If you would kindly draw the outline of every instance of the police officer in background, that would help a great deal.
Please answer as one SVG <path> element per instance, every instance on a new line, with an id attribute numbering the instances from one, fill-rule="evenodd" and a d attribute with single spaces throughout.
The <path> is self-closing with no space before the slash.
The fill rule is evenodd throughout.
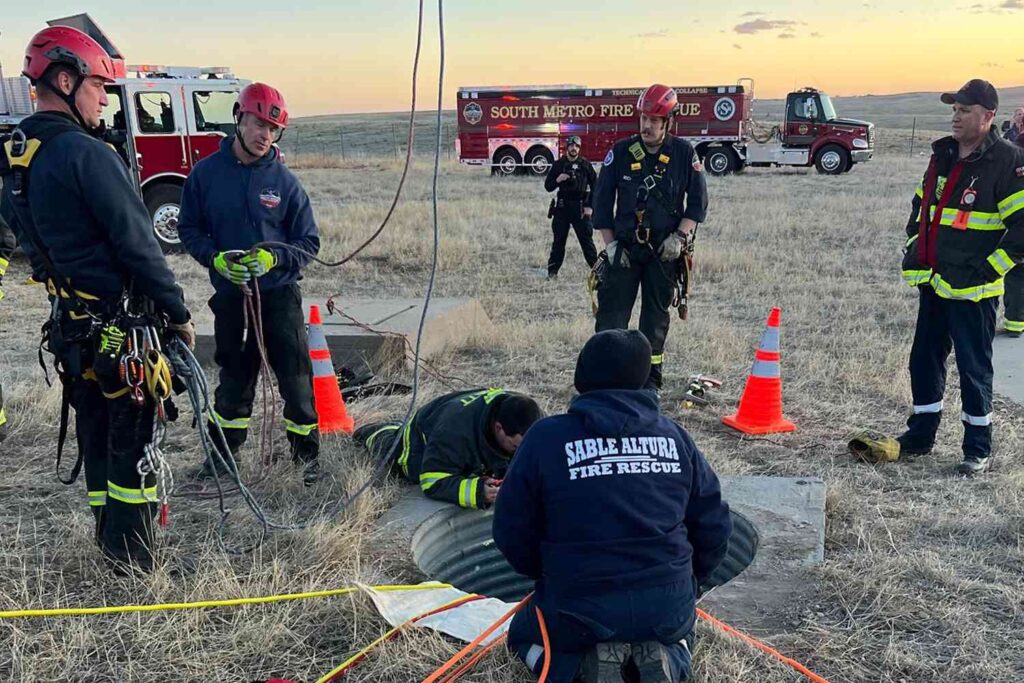
<path id="1" fill-rule="evenodd" d="M 680 258 L 688 235 L 704 220 L 707 206 L 707 194 L 702 165 L 694 149 L 688 142 L 669 133 L 678 105 L 676 90 L 657 83 L 646 89 L 638 100 L 640 134 L 618 141 L 605 157 L 595 191 L 595 224 L 602 234 L 608 266 L 600 277 L 595 331 L 627 328 L 639 288 L 641 295 L 640 331 L 648 338 L 652 348 L 651 369 L 646 388 L 661 388 L 665 341 L 670 323 L 669 309 L 677 292 L 680 272 Z"/>
<path id="2" fill-rule="evenodd" d="M 548 173 L 545 182 L 545 189 L 549 192 L 557 191 L 557 196 L 553 199 L 549 214 L 552 219 L 553 240 L 548 263 L 548 279 L 556 279 L 564 260 L 566 242 L 570 227 L 574 230 L 588 267 L 592 268 L 597 259 L 597 253 L 593 242 L 592 211 L 592 191 L 597 177 L 590 162 L 581 155 L 581 137 L 572 134 L 566 140 L 566 154 L 554 163 Z"/>
<path id="3" fill-rule="evenodd" d="M 80 461 L 84 464 L 89 503 L 95 518 L 96 539 L 104 555 L 120 570 L 152 568 L 153 520 L 157 490 L 153 473 L 140 475 L 141 464 L 154 433 L 155 403 L 141 394 L 134 397 L 113 362 L 103 362 L 124 345 L 112 339 L 124 333 L 122 313 L 131 306 L 150 306 L 190 346 L 194 344 L 194 329 L 181 292 L 156 240 L 148 212 L 135 190 L 127 168 L 115 151 L 95 137 L 107 99 L 105 88 L 116 76 L 113 60 L 95 40 L 72 28 L 57 25 L 36 33 L 26 49 L 23 74 L 30 79 L 37 92 L 37 112 L 20 123 L 0 160 L 0 170 L 5 174 L 2 214 L 16 232 L 39 281 L 48 281 L 53 307 L 45 342 L 54 355 L 64 390 L 64 403 L 74 408 Z"/>

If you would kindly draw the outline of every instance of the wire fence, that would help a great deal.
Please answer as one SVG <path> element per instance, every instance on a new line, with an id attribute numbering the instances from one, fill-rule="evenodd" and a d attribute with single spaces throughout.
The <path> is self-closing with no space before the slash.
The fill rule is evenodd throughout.
<path id="1" fill-rule="evenodd" d="M 364 159 L 391 158 L 397 160 L 405 157 L 409 122 L 398 120 L 401 115 L 393 114 L 376 115 L 314 118 L 295 121 L 288 129 L 278 145 L 287 157 L 306 156 L 318 156 L 335 158 L 345 161 Z M 433 155 L 437 127 L 434 118 L 428 121 L 426 115 L 421 122 L 419 114 L 414 124 L 413 155 Z M 456 158 L 455 143 L 457 137 L 457 125 L 452 114 L 442 125 L 442 155 L 448 160 Z"/>

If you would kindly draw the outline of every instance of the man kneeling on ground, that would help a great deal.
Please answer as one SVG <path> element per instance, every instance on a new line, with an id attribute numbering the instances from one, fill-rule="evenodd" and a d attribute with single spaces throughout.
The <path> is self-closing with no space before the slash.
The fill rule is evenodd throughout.
<path id="1" fill-rule="evenodd" d="M 493 503 L 511 459 L 529 427 L 544 415 L 538 405 L 532 398 L 500 389 L 476 389 L 442 395 L 419 408 L 404 428 L 401 422 L 370 424 L 357 429 L 352 438 L 379 457 L 392 450 L 396 438 L 402 443 L 394 449 L 397 459 L 395 468 L 412 483 L 418 483 L 427 497 L 473 509 L 487 508 Z"/>
<path id="2" fill-rule="evenodd" d="M 640 681 L 684 681 L 690 678 L 697 584 L 707 579 L 726 553 L 732 527 L 728 505 L 722 501 L 718 479 L 685 430 L 660 413 L 656 393 L 642 390 L 650 369 L 651 346 L 638 331 L 610 330 L 595 334 L 580 352 L 575 371 L 575 387 L 580 393 L 565 414 L 545 418 L 531 428 L 503 482 L 494 515 L 493 534 L 496 545 L 518 573 L 536 580 L 533 599 L 511 622 L 507 645 L 538 675 L 545 660 L 537 609 L 543 617 L 551 642 L 549 683 L 568 683 L 581 678 L 588 683 L 621 682 L 627 667 L 634 667 Z"/>

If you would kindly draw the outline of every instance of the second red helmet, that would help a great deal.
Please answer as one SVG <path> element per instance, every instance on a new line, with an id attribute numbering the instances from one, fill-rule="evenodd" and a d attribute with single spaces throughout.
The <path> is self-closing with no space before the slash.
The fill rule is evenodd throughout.
<path id="1" fill-rule="evenodd" d="M 638 113 L 654 117 L 666 118 L 675 114 L 678 104 L 677 94 L 673 88 L 660 84 L 653 84 L 644 91 L 638 99 L 637 106 Z"/>
<path id="2" fill-rule="evenodd" d="M 289 116 L 285 100 L 278 90 L 268 85 L 258 82 L 247 85 L 239 94 L 236 111 L 240 114 L 251 114 L 267 123 L 275 125 L 283 129 L 287 127 Z"/>

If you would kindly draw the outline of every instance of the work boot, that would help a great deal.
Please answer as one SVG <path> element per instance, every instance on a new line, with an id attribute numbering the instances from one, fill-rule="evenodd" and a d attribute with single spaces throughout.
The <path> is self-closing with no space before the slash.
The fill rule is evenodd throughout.
<path id="1" fill-rule="evenodd" d="M 316 459 L 306 463 L 296 463 L 301 466 L 301 473 L 303 484 L 304 486 L 309 487 L 317 483 L 320 479 L 321 471 L 319 460 Z"/>
<path id="2" fill-rule="evenodd" d="M 599 643 L 593 648 L 586 652 L 581 663 L 581 671 L 585 683 L 623 683 L 623 668 L 630 655 L 630 644 L 615 642 Z"/>
<path id="3" fill-rule="evenodd" d="M 224 482 L 229 482 L 234 481 L 234 475 L 227 468 L 220 458 L 210 458 L 208 457 L 194 476 L 199 480 L 211 480 L 218 479 Z M 237 460 L 234 460 L 235 467 L 238 467 Z"/>
<path id="4" fill-rule="evenodd" d="M 551 273 L 549 272 L 546 279 L 549 281 L 557 281 L 558 279 L 558 274 L 557 272 Z"/>
<path id="5" fill-rule="evenodd" d="M 632 658 L 639 675 L 638 682 L 643 683 L 672 683 L 671 671 L 664 646 L 660 642 L 653 641 L 630 644 Z"/>
<path id="6" fill-rule="evenodd" d="M 932 451 L 933 447 L 933 443 L 924 444 L 924 443 L 912 441 L 908 431 L 896 438 L 900 447 L 899 456 L 922 456 L 929 455 Z"/>
<path id="7" fill-rule="evenodd" d="M 989 465 L 990 457 L 981 458 L 976 456 L 965 456 L 963 462 L 958 465 L 956 469 L 957 473 L 968 477 L 983 473 L 989 469 Z"/>
<path id="8" fill-rule="evenodd" d="M 1007 330 L 1005 334 L 1009 337 L 1012 338 L 1019 338 L 1022 336 L 1022 332 L 1016 331 L 1011 331 Z"/>

